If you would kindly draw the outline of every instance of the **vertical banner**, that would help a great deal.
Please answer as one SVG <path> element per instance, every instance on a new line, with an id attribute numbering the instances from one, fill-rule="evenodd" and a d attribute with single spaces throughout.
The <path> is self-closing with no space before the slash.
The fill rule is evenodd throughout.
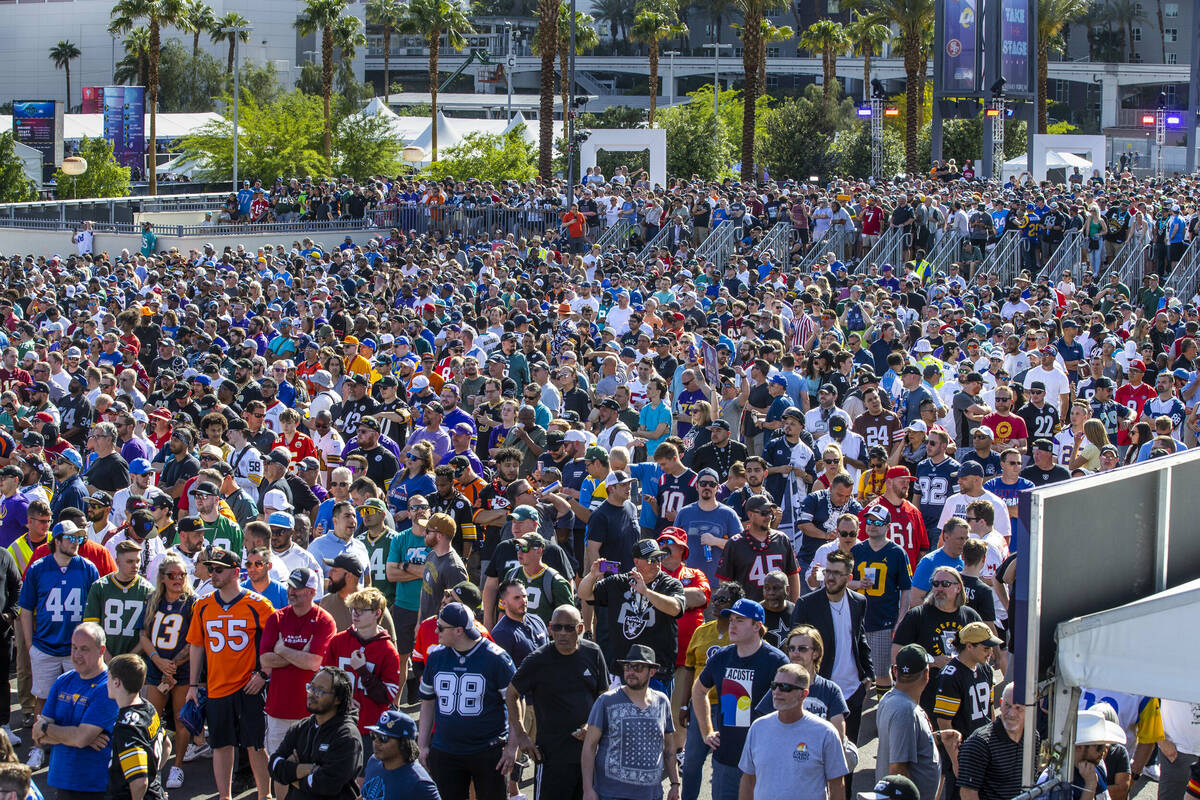
<path id="1" fill-rule="evenodd" d="M 940 50 L 942 83 L 937 91 L 949 95 L 974 93 L 979 91 L 977 60 L 979 52 L 979 23 L 976 0 L 940 0 L 942 16 L 942 41 Z"/>
<path id="2" fill-rule="evenodd" d="M 114 156 L 118 163 L 123 163 L 124 144 L 123 127 L 123 107 L 125 87 L 117 86 L 110 86 L 103 89 L 102 99 L 103 131 L 104 138 L 113 146 Z"/>
<path id="3" fill-rule="evenodd" d="M 122 109 L 123 113 L 122 124 L 124 140 L 125 160 L 121 161 L 122 165 L 131 167 L 136 175 L 142 175 L 146 172 L 145 158 L 145 88 L 138 86 L 124 87 Z"/>
<path id="4" fill-rule="evenodd" d="M 84 87 L 82 90 L 82 98 L 81 113 L 86 114 L 96 114 L 103 113 L 103 87 Z"/>
<path id="5" fill-rule="evenodd" d="M 1034 91 L 1034 78 L 1031 72 L 1031 25 L 1030 0 L 1000 0 L 1000 23 L 999 27 L 1001 60 L 1000 73 L 1006 80 L 1005 95 L 1032 95 Z"/>
<path id="6" fill-rule="evenodd" d="M 54 101 L 22 101 L 18 100 L 13 102 L 12 122 L 15 140 L 35 149 L 42 153 L 43 165 L 61 166 L 63 156 L 63 114 L 62 107 Z"/>

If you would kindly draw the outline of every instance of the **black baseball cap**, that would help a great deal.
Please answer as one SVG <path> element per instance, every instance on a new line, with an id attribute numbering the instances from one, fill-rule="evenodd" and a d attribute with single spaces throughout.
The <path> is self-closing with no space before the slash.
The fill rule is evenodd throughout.
<path id="1" fill-rule="evenodd" d="M 860 792 L 858 796 L 860 800 L 919 800 L 920 796 L 919 791 L 911 779 L 902 775 L 887 775 L 878 781 L 870 791 Z"/>
<path id="2" fill-rule="evenodd" d="M 925 670 L 929 664 L 933 664 L 933 659 L 921 645 L 915 644 L 910 644 L 901 648 L 896 655 L 895 662 L 898 674 L 907 676 L 917 674 Z"/>

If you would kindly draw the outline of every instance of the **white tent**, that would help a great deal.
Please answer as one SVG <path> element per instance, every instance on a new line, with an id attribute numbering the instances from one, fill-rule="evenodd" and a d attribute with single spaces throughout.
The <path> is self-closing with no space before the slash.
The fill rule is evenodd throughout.
<path id="1" fill-rule="evenodd" d="M 529 124 L 522 112 L 518 110 L 504 129 L 503 133 L 508 134 L 520 125 L 525 125 L 527 132 L 529 127 Z"/>
<path id="2" fill-rule="evenodd" d="M 389 118 L 397 118 L 398 116 L 381 98 L 375 97 L 365 106 L 361 113 L 364 116 L 381 116 Z"/>
<path id="3" fill-rule="evenodd" d="M 1065 151 L 1046 151 L 1046 170 L 1065 169 L 1070 170 L 1077 166 L 1083 174 L 1089 175 L 1093 166 L 1092 162 L 1073 153 Z M 1003 164 L 1002 178 L 1016 177 L 1027 170 L 1027 154 L 1022 154 L 1014 158 L 1010 159 Z"/>
<path id="4" fill-rule="evenodd" d="M 1200 637 L 1189 636 L 1200 609 L 1200 579 L 1128 604 L 1064 622 L 1057 627 L 1057 660 L 1059 680 L 1069 687 L 1086 687 L 1195 703 L 1200 702 L 1200 684 L 1196 682 L 1195 667 L 1200 661 Z"/>
<path id="5" fill-rule="evenodd" d="M 436 120 L 437 132 L 437 145 L 440 153 L 461 141 L 462 137 L 455 128 L 439 110 Z M 416 138 L 411 144 L 422 149 L 427 153 L 431 153 L 434 123 L 428 123 L 426 128 Z"/>

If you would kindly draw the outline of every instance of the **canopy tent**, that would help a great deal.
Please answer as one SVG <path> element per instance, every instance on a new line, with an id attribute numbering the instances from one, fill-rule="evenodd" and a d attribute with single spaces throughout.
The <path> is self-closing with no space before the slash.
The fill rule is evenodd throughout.
<path id="1" fill-rule="evenodd" d="M 1046 170 L 1061 169 L 1069 170 L 1078 167 L 1083 174 L 1090 175 L 1093 165 L 1091 161 L 1068 151 L 1058 151 L 1048 150 L 1046 154 Z M 1027 154 L 1022 154 L 1003 163 L 1002 178 L 1016 177 L 1027 170 Z"/>
<path id="2" fill-rule="evenodd" d="M 192 178 L 207 167 L 207 158 L 197 158 L 181 155 L 157 166 L 156 171 L 159 176 L 170 174 L 188 178 Z"/>
<path id="3" fill-rule="evenodd" d="M 458 143 L 462 138 L 456 127 L 450 123 L 444 115 L 439 110 L 435 122 L 427 123 L 427 127 L 410 144 L 419 147 L 427 153 L 431 153 L 434 125 L 436 123 L 438 150 L 442 152 Z"/>
<path id="4" fill-rule="evenodd" d="M 529 128 L 529 124 L 522 112 L 518 110 L 503 130 L 503 134 L 507 134 L 514 130 L 521 125 L 525 125 L 527 132 Z"/>
<path id="5" fill-rule="evenodd" d="M 374 97 L 364 108 L 361 113 L 364 116 L 382 116 L 388 118 L 398 118 L 398 116 L 380 97 Z"/>
<path id="6" fill-rule="evenodd" d="M 1057 663 L 1059 680 L 1069 687 L 1085 687 L 1195 703 L 1200 702 L 1200 687 L 1195 678 L 1195 665 L 1200 662 L 1200 637 L 1193 637 L 1186 632 L 1193 629 L 1200 603 L 1200 579 L 1128 604 L 1064 622 L 1057 628 Z"/>

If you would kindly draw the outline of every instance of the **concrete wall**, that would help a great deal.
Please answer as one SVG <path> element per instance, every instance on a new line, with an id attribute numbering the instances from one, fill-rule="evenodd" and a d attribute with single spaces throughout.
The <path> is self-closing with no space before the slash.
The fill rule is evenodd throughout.
<path id="1" fill-rule="evenodd" d="M 211 242 L 219 253 L 226 246 L 244 245 L 247 250 L 254 252 L 259 246 L 281 244 L 290 248 L 291 242 L 304 238 L 303 232 L 264 234 L 241 231 L 220 232 L 215 230 L 211 235 L 204 237 L 179 237 L 160 234 L 158 238 L 158 249 L 164 251 L 176 246 L 184 255 L 193 248 L 200 249 L 207 242 Z M 0 254 L 66 255 L 75 251 L 70 231 L 47 231 L 7 228 L 0 228 Z M 124 248 L 135 253 L 140 247 L 140 236 L 136 234 L 120 234 L 98 233 L 94 241 L 94 253 L 107 252 L 116 257 Z M 321 231 L 309 237 L 327 249 L 336 248 L 349 235 L 356 244 L 364 244 L 372 238 L 387 234 L 377 228 L 353 231 Z"/>

